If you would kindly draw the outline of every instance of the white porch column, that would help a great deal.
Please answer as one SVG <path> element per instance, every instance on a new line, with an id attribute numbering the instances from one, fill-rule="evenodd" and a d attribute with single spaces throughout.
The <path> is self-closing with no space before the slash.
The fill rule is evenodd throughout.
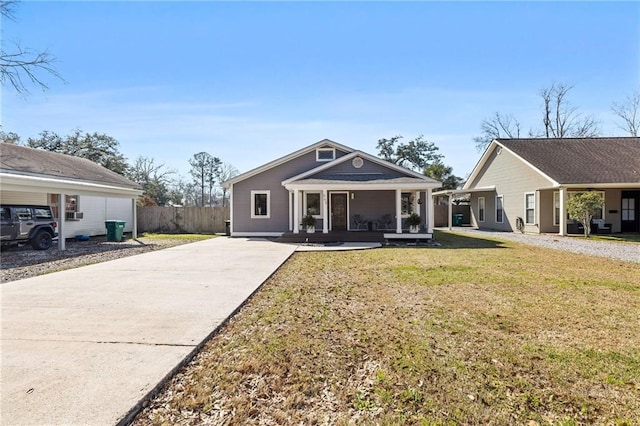
<path id="1" fill-rule="evenodd" d="M 66 207 L 66 195 L 62 193 L 57 194 L 58 198 L 58 224 L 57 228 L 58 236 L 58 250 L 62 251 L 66 250 L 65 229 Z"/>
<path id="2" fill-rule="evenodd" d="M 326 189 L 322 191 L 322 203 L 323 227 L 323 233 L 326 234 L 330 231 L 328 229 L 329 217 L 329 210 L 328 205 L 329 207 L 328 198 L 328 192 Z"/>
<path id="3" fill-rule="evenodd" d="M 559 235 L 564 237 L 567 233 L 567 229 L 566 216 L 567 216 L 566 209 L 567 193 L 566 189 L 561 187 L 559 191 L 559 208 L 560 212 L 559 223 Z"/>
<path id="4" fill-rule="evenodd" d="M 401 206 L 401 189 L 396 189 L 396 233 L 401 234 L 402 232 L 402 219 L 401 215 L 402 213 Z"/>
<path id="5" fill-rule="evenodd" d="M 137 231 L 137 207 L 136 198 L 132 198 L 132 214 L 133 216 L 132 221 L 133 219 L 132 228 L 132 237 L 134 240 L 138 238 Z"/>
<path id="6" fill-rule="evenodd" d="M 293 232 L 297 234 L 298 232 L 299 234 L 300 215 L 299 214 L 300 210 L 299 206 L 300 202 L 300 190 L 295 189 L 294 194 L 294 198 L 293 221 Z"/>
<path id="7" fill-rule="evenodd" d="M 453 195 L 454 194 L 450 193 L 448 195 L 448 229 L 451 230 L 452 230 L 452 201 Z"/>
<path id="8" fill-rule="evenodd" d="M 293 222 L 294 222 L 293 218 L 292 207 L 292 203 L 293 191 L 289 191 L 288 194 L 288 207 L 289 225 L 288 230 L 291 231 L 293 230 Z"/>
<path id="9" fill-rule="evenodd" d="M 427 219 L 427 233 L 433 233 L 434 223 L 435 218 L 434 217 L 434 203 L 432 195 L 432 189 L 428 188 L 426 191 L 426 199 L 422 202 L 424 202 L 426 211 Z"/>

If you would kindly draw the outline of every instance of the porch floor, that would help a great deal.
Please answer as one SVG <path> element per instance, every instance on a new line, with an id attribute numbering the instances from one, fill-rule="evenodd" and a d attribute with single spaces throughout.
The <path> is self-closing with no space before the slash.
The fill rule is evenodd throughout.
<path id="1" fill-rule="evenodd" d="M 432 234 L 413 234 L 405 233 L 401 234 L 389 233 L 389 231 L 331 231 L 326 234 L 317 231 L 314 233 L 307 233 L 303 231 L 297 234 L 288 232 L 274 240 L 277 242 L 288 243 L 322 243 L 345 242 L 374 242 L 383 243 L 388 239 L 395 239 L 399 238 L 406 239 L 427 239 L 432 238 Z"/>

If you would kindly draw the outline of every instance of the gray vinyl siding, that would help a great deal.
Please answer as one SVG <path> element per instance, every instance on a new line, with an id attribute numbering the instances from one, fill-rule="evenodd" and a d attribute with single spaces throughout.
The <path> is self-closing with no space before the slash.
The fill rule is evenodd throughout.
<path id="1" fill-rule="evenodd" d="M 346 161 L 321 172 L 314 174 L 308 178 L 321 178 L 338 174 L 352 174 L 356 173 L 361 174 L 365 174 L 369 173 L 382 174 L 392 177 L 403 177 L 407 175 L 398 171 L 390 169 L 379 164 L 363 159 L 364 161 L 362 168 L 356 168 L 352 165 L 352 161 Z"/>
<path id="2" fill-rule="evenodd" d="M 352 191 L 354 198 L 349 200 L 350 224 L 351 229 L 355 229 L 354 215 L 359 214 L 365 221 L 375 223 L 384 215 L 389 214 L 394 221 L 391 226 L 395 229 L 395 220 L 396 216 L 395 205 L 395 190 L 378 190 L 372 191 L 361 190 L 357 191 Z M 422 217 L 424 223 L 426 224 L 426 206 L 424 202 L 418 205 L 418 209 L 417 213 Z M 426 200 L 426 192 L 420 192 L 419 196 L 421 200 Z"/>
<path id="3" fill-rule="evenodd" d="M 365 220 L 375 223 L 382 215 L 389 214 L 393 217 L 395 216 L 395 191 L 353 191 L 354 196 L 353 200 L 349 199 L 349 206 L 351 229 L 355 229 L 355 224 L 353 220 L 354 215 L 359 214 Z"/>
<path id="4" fill-rule="evenodd" d="M 289 230 L 289 192 L 281 185 L 282 181 L 326 163 L 316 161 L 316 150 L 308 153 L 275 167 L 236 183 L 233 186 L 233 215 L 231 219 L 234 232 L 285 232 Z M 251 190 L 270 190 L 270 218 L 251 218 Z M 345 152 L 336 149 L 336 158 L 343 156 Z"/>
<path id="5" fill-rule="evenodd" d="M 479 228 L 503 231 L 512 231 L 516 229 L 516 217 L 525 218 L 525 193 L 536 192 L 537 188 L 549 187 L 551 182 L 504 148 L 501 153 L 497 154 L 498 150 L 494 150 L 482 169 L 481 169 L 476 178 L 471 184 L 470 188 L 491 186 L 495 185 L 495 193 L 472 193 L 472 211 L 474 215 L 474 222 Z M 503 195 L 504 223 L 496 223 L 495 196 Z M 477 197 L 485 196 L 486 203 L 485 222 L 477 222 Z M 540 232 L 540 224 L 536 222 L 535 224 L 525 226 L 525 232 Z M 540 218 L 541 201 L 536 195 L 536 217 Z"/>

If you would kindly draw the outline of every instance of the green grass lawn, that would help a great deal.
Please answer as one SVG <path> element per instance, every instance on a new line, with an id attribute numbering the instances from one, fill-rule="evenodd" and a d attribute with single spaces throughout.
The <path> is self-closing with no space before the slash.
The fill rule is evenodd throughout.
<path id="1" fill-rule="evenodd" d="M 388 248 L 365 251 L 296 253 L 262 288 L 187 367 L 183 369 L 137 418 L 134 424 L 409 424 L 548 424 L 571 425 L 589 424 L 640 425 L 640 268 L 635 264 L 579 255 L 503 241 L 440 233 L 441 248 Z"/>

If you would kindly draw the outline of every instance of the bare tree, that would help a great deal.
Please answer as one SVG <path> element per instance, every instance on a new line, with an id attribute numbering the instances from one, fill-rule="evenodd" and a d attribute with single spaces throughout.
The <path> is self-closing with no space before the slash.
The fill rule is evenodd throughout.
<path id="1" fill-rule="evenodd" d="M 48 89 L 48 85 L 40 75 L 43 71 L 61 80 L 62 78 L 52 65 L 55 61 L 55 57 L 50 54 L 47 50 L 39 51 L 21 46 L 20 42 L 14 41 L 8 41 L 3 39 L 0 48 L 0 81 L 3 85 L 8 84 L 14 88 L 17 92 L 24 95 L 28 93 L 28 83 L 34 84 L 44 90 Z M 14 8 L 18 1 L 15 0 L 0 0 L 0 15 L 8 19 L 15 21 Z"/>
<path id="2" fill-rule="evenodd" d="M 143 188 L 145 195 L 154 200 L 157 205 L 164 205 L 170 200 L 169 191 L 169 185 L 171 176 L 176 173 L 175 170 L 167 169 L 164 163 L 160 164 L 156 164 L 154 159 L 149 157 L 139 156 L 135 161 L 135 163 L 128 168 L 126 175 L 128 178 L 140 184 Z"/>
<path id="3" fill-rule="evenodd" d="M 614 102 L 611 107 L 612 111 L 620 118 L 623 120 L 623 124 L 617 126 L 626 132 L 628 132 L 630 136 L 640 136 L 640 91 L 637 91 L 630 95 L 621 103 Z"/>
<path id="4" fill-rule="evenodd" d="M 577 107 L 572 106 L 567 98 L 568 94 L 573 87 L 562 83 L 553 83 L 550 87 L 544 88 L 540 91 L 540 95 L 543 101 L 543 128 L 541 132 L 536 133 L 530 132 L 531 136 L 542 136 L 548 138 L 583 137 L 593 137 L 598 136 L 600 132 L 597 120 L 591 115 L 583 117 L 578 111 Z"/>
<path id="5" fill-rule="evenodd" d="M 481 136 L 476 137 L 473 139 L 476 144 L 477 151 L 483 151 L 493 139 L 506 138 L 520 138 L 520 134 L 521 126 L 518 120 L 512 115 L 503 115 L 498 112 L 495 112 L 494 116 L 483 120 L 481 126 Z"/>
<path id="6" fill-rule="evenodd" d="M 229 163 L 224 162 L 220 166 L 218 170 L 217 178 L 219 183 L 221 183 L 232 178 L 236 176 L 240 173 L 237 168 Z M 227 194 L 227 190 L 225 187 L 221 187 L 222 197 L 222 206 L 225 207 L 228 203 Z"/>

